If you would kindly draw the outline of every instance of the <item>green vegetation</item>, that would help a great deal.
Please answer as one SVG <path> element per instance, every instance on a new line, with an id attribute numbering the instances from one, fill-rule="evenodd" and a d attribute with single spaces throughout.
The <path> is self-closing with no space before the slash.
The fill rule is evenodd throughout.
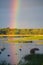
<path id="1" fill-rule="evenodd" d="M 30 55 L 27 55 L 23 58 L 22 59 L 19 63 L 18 65 L 43 65 L 43 54 L 34 54 Z"/>
<path id="2" fill-rule="evenodd" d="M 4 28 L 0 28 L 0 35 L 1 35 L 5 34 L 3 35 L 11 34 L 23 34 L 21 35 L 28 34 L 34 34 L 38 35 L 39 34 L 43 35 L 43 29 L 18 29 L 14 28 L 16 29 Z"/>
<path id="3" fill-rule="evenodd" d="M 0 31 L 0 35 L 7 35 L 9 31 L 9 28 L 1 28 Z"/>

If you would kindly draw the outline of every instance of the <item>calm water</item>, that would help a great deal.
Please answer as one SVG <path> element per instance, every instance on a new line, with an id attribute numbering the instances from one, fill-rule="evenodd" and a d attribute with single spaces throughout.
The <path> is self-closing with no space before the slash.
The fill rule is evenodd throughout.
<path id="1" fill-rule="evenodd" d="M 0 38 L 0 62 L 4 60 L 6 60 L 9 64 L 9 62 L 13 64 L 17 64 L 23 56 L 28 55 L 26 54 L 30 54 L 30 49 L 35 48 L 39 48 L 40 50 L 35 53 L 43 53 L 43 45 L 39 44 L 41 45 L 37 44 L 38 41 L 33 41 L 33 43 L 18 43 L 8 42 L 8 38 Z M 2 48 L 5 48 L 3 51 Z M 13 37 L 12 40 L 14 39 Z"/>

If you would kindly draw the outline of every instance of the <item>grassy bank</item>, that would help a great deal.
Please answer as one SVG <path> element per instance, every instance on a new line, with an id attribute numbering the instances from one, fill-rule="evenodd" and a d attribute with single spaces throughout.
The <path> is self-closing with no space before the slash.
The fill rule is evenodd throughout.
<path id="1" fill-rule="evenodd" d="M 18 65 L 43 65 L 43 54 L 35 54 L 31 55 L 27 55 L 20 61 Z"/>

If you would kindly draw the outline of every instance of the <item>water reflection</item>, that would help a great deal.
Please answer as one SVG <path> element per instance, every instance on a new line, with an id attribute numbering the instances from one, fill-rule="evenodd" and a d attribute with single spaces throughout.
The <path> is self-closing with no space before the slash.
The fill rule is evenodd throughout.
<path id="1" fill-rule="evenodd" d="M 27 41 L 30 43 L 17 43 L 17 44 L 13 42 L 8 42 L 9 38 L 11 40 L 15 40 L 14 37 L 9 37 L 11 38 L 5 37 L 1 38 L 0 39 L 0 62 L 2 60 L 6 60 L 9 64 L 9 62 L 13 64 L 15 63 L 15 64 L 19 62 L 22 57 L 28 54 L 30 54 L 30 49 L 35 48 L 39 48 L 41 50 L 35 52 L 38 53 L 42 54 L 43 52 L 43 45 L 40 45 L 36 43 L 41 42 L 41 40 L 39 41 Z M 42 41 L 43 43 L 43 40 Z"/>

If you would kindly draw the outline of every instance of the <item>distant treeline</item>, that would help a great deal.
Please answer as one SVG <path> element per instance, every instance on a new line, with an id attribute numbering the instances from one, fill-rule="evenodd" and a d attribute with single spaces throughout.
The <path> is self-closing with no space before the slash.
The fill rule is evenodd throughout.
<path id="1" fill-rule="evenodd" d="M 34 35 L 39 35 L 37 34 L 42 35 L 43 35 L 43 29 L 16 29 L 4 28 L 0 28 L 0 36 L 2 33 L 2 35 L 15 34 L 17 35 L 18 34 L 22 35 L 20 34 L 24 35 L 25 34 L 31 35 L 29 34 Z"/>

